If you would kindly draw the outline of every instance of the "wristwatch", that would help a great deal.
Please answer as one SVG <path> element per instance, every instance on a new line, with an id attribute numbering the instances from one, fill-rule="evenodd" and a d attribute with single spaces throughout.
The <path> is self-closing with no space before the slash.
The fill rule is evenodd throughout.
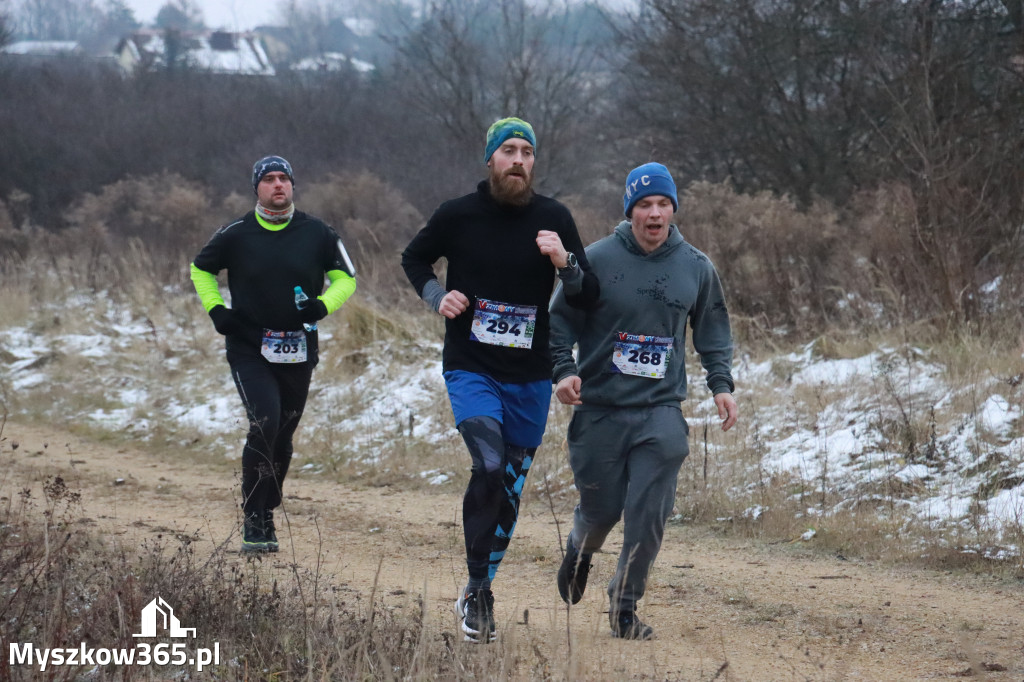
<path id="1" fill-rule="evenodd" d="M 567 261 L 565 266 L 558 269 L 559 274 L 567 274 L 574 270 L 578 267 L 578 262 L 575 254 L 571 252 L 567 252 Z"/>

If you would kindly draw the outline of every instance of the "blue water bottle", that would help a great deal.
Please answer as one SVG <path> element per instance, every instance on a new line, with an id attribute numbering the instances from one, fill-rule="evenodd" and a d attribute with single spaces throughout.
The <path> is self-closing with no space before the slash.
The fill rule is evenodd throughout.
<path id="1" fill-rule="evenodd" d="M 295 286 L 294 289 L 296 309 L 303 310 L 308 304 L 309 299 L 300 286 Z M 311 324 L 307 323 L 303 323 L 303 327 L 307 332 L 311 332 L 317 330 L 317 326 L 316 323 Z"/>

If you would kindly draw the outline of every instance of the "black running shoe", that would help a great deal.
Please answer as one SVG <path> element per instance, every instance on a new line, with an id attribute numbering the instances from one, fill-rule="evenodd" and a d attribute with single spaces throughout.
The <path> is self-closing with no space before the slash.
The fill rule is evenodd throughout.
<path id="1" fill-rule="evenodd" d="M 274 523 L 274 511 L 268 508 L 264 513 L 264 526 L 266 545 L 266 551 L 271 552 L 279 552 L 279 544 Z"/>
<path id="2" fill-rule="evenodd" d="M 241 549 L 242 553 L 264 553 L 268 551 L 263 514 L 258 512 L 247 515 L 244 520 Z"/>
<path id="3" fill-rule="evenodd" d="M 618 638 L 640 640 L 648 640 L 653 638 L 654 633 L 653 628 L 647 625 L 640 620 L 634 611 L 624 611 L 609 612 L 609 620 L 613 636 Z"/>
<path id="4" fill-rule="evenodd" d="M 464 591 L 456 603 L 456 612 L 460 619 L 465 641 L 480 643 L 492 642 L 496 640 L 495 623 L 493 615 L 494 598 L 491 590 L 486 589 Z"/>
<path id="5" fill-rule="evenodd" d="M 587 583 L 592 558 L 592 554 L 581 554 L 573 544 L 571 537 L 567 540 L 565 554 L 557 575 L 557 584 L 560 596 L 567 603 L 576 604 L 582 599 Z"/>

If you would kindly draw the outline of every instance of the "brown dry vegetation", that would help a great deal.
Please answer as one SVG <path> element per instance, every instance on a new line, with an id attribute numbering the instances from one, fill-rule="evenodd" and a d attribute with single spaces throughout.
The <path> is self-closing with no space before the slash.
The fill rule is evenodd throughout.
<path id="1" fill-rule="evenodd" d="M 692 455 L 681 475 L 674 525 L 694 526 L 714 537 L 765 544 L 797 542 L 811 524 L 817 533 L 806 545 L 818 556 L 840 555 L 882 564 L 987 576 L 1013 591 L 1024 572 L 1020 552 L 994 560 L 997 550 L 1024 546 L 1024 522 L 999 529 L 974 522 L 935 526 L 910 515 L 903 502 L 923 490 L 893 475 L 904 462 L 942 460 L 933 436 L 977 411 L 996 378 L 1010 402 L 1020 405 L 1021 345 L 1016 317 L 997 294 L 990 303 L 993 313 L 972 324 L 907 318 L 907 308 L 890 306 L 883 258 L 865 276 L 857 256 L 890 247 L 867 237 L 849 248 L 837 246 L 837 234 L 882 209 L 852 217 L 820 205 L 803 212 L 786 199 L 738 195 L 727 186 L 702 183 L 687 190 L 679 220 L 685 235 L 720 263 L 738 331 L 737 364 L 771 363 L 769 382 L 737 387 L 744 417 L 738 428 L 723 436 L 695 386 L 689 410 Z M 79 203 L 69 229 L 58 235 L 9 230 L 30 237 L 26 251 L 7 251 L 0 265 L 0 313 L 6 328 L 19 328 L 50 348 L 35 361 L 50 383 L 15 390 L 7 372 L 0 383 L 4 414 L 33 424 L 66 423 L 82 437 L 135 446 L 185 462 L 233 455 L 243 432 L 209 433 L 176 418 L 194 395 L 234 398 L 217 340 L 187 281 L 187 261 L 216 225 L 249 206 L 249 199 L 235 195 L 218 202 L 192 186 L 188 200 L 164 202 L 161 191 L 173 176 L 125 181 Z M 9 494 L 0 539 L 7 635 L 57 643 L 69 633 L 89 630 L 108 647 L 130 635 L 121 623 L 157 591 L 233 647 L 241 667 L 219 672 L 229 678 L 288 676 L 343 679 L 481 679 L 496 667 L 519 679 L 609 678 L 572 657 L 564 665 L 513 647 L 483 653 L 456 646 L 442 632 L 425 627 L 415 599 L 402 609 L 386 609 L 364 592 L 354 602 L 330 598 L 332 581 L 306 562 L 282 577 L 236 561 L 225 544 L 197 553 L 187 538 L 164 538 L 139 548 L 111 544 L 75 526 L 77 492 L 51 480 L 42 496 Z M 360 290 L 341 312 L 324 323 L 330 336 L 298 443 L 310 473 L 343 486 L 430 493 L 424 471 L 449 475 L 438 494 L 457 494 L 465 482 L 465 458 L 459 438 L 426 439 L 417 428 L 451 419 L 441 397 L 413 414 L 389 407 L 389 384 L 367 381 L 368 372 L 382 381 L 437 362 L 442 326 L 407 289 L 396 256 L 423 217 L 378 178 L 362 174 L 308 182 L 298 193 L 298 206 L 330 218 L 349 245 L 360 273 Z M 874 482 L 851 490 L 826 471 L 812 477 L 761 470 L 766 442 L 814 425 L 820 412 L 844 398 L 833 389 L 788 385 L 797 366 L 787 354 L 806 345 L 818 360 L 854 358 L 887 346 L 892 367 L 875 375 L 873 420 L 863 428 L 882 435 L 893 455 Z M 534 513 L 567 520 L 575 498 L 561 446 L 569 412 L 554 409 L 539 459 L 524 498 Z M 1020 458 L 1001 454 L 1000 443 L 980 434 L 974 446 L 991 492 L 1013 485 Z M 941 365 L 953 399 L 940 411 L 905 386 L 927 363 Z M 784 602 L 766 602 L 735 586 L 726 600 L 752 622 L 785 621 L 794 607 Z M 112 357 L 91 357 L 59 345 L 74 336 L 92 334 L 107 325 L 120 344 Z M 559 542 L 524 539 L 521 551 L 547 566 Z M 611 229 L 584 206 L 576 212 L 583 233 L 595 238 Z M 386 417 L 365 428 L 345 421 L 372 406 Z M 127 426 L 112 429 L 90 414 L 128 411 Z M 0 348 L 0 362 L 11 367 L 14 349 Z M 784 399 L 792 410 L 781 421 L 775 408 Z M 151 224 L 138 216 L 152 212 L 168 220 Z M 629 676 L 662 679 L 642 667 Z M 811 520 L 807 508 L 830 511 Z M 145 394 L 140 401 L 121 392 Z"/>
<path id="2" fill-rule="evenodd" d="M 130 77 L 78 60 L 31 66 L 0 60 L 0 125 L 7 133 L 0 196 L 0 332 L 17 331 L 0 346 L 0 403 L 4 417 L 51 430 L 56 423 L 115 452 L 131 443 L 160 462 L 204 463 L 236 456 L 243 429 L 210 432 L 214 408 L 196 396 L 235 400 L 218 342 L 188 283 L 187 262 L 214 229 L 252 206 L 241 165 L 268 152 L 284 153 L 299 169 L 298 205 L 334 224 L 355 258 L 361 288 L 341 313 L 324 322 L 328 345 L 299 441 L 308 480 L 341 489 L 390 490 L 454 500 L 465 481 L 465 457 L 442 396 L 411 411 L 393 397 L 414 368 L 436 364 L 442 325 L 414 298 L 397 264 L 397 254 L 437 202 L 473 187 L 483 129 L 497 114 L 520 113 L 539 127 L 538 187 L 571 206 L 586 244 L 608 234 L 620 215 L 621 178 L 635 163 L 663 160 L 680 181 L 679 226 L 721 271 L 736 329 L 738 374 L 768 366 L 738 385 L 743 421 L 723 436 L 697 385 L 686 407 L 693 440 L 680 482 L 673 533 L 695 528 L 694 543 L 735 542 L 764 573 L 788 564 L 772 549 L 796 547 L 819 560 L 837 557 L 997 585 L 946 624 L 906 607 L 908 631 L 923 623 L 928 636 L 909 640 L 878 610 L 858 619 L 773 593 L 748 582 L 742 565 L 724 586 L 709 575 L 680 579 L 681 561 L 658 588 L 662 603 L 708 606 L 710 620 L 782 624 L 772 645 L 750 656 L 755 661 L 799 629 L 801 646 L 779 655 L 787 679 L 840 679 L 866 669 L 880 677 L 985 675 L 1020 680 L 1019 648 L 994 664 L 970 645 L 958 646 L 941 667 L 912 667 L 949 626 L 965 641 L 1003 626 L 1016 637 L 1014 618 L 984 614 L 1019 599 L 1024 563 L 1024 508 L 1001 527 L 987 517 L 990 500 L 1024 481 L 1020 414 L 1002 433 L 984 429 L 981 410 L 995 396 L 1019 411 L 1024 393 L 1020 134 L 1020 39 L 1024 17 L 1014 3 L 780 3 L 643 0 L 639 14 L 604 24 L 586 7 L 562 11 L 511 1 L 445 0 L 393 38 L 396 66 L 364 79 L 351 72 L 310 80 L 287 76 L 261 86 L 184 69 Z M 282 572 L 266 572 L 224 553 L 225 528 L 208 533 L 201 552 L 190 534 L 137 546 L 108 542 L 117 520 L 93 534 L 73 523 L 88 500 L 52 476 L 23 493 L 12 474 L 0 518 L 0 617 L 4 634 L 54 644 L 88 631 L 108 646 L 131 635 L 124 622 L 156 590 L 229 642 L 238 656 L 217 678 L 403 679 L 542 678 L 669 678 L 659 659 L 613 649 L 612 669 L 597 670 L 608 642 L 565 652 L 528 638 L 487 652 L 454 647 L 449 633 L 424 626 L 428 609 L 411 598 L 398 610 L 373 598 L 377 577 L 353 589 L 317 571 L 323 552 L 312 551 Z M 575 496 L 564 455 L 539 459 L 525 495 L 527 508 L 547 510 L 556 532 L 519 541 L 531 577 L 550 575 Z M 870 357 L 873 367 L 857 386 L 793 381 L 807 363 Z M 724 679 L 740 667 L 744 629 L 722 633 L 715 655 L 687 669 L 690 678 Z M 862 649 L 866 658 L 892 656 L 890 640 L 913 648 L 897 668 L 845 667 L 830 654 Z M 805 461 L 785 473 L 764 466 L 775 444 L 795 435 Z M 841 429 L 873 445 L 840 463 L 828 460 L 829 444 Z M 568 411 L 554 408 L 542 451 L 560 455 Z M 381 543 L 430 545 L 437 528 L 392 533 Z M 969 502 L 925 520 L 912 504 L 951 505 Z M 935 480 L 962 489 L 956 500 L 940 498 Z M 839 464 L 868 474 L 853 483 L 831 468 Z M 11 38 L 6 10 L 0 9 L 0 43 Z M 702 623 L 685 630 L 688 644 L 707 634 Z M 171 494 L 158 483 L 141 508 Z M 112 346 L 84 349 L 101 330 Z M 93 676 L 132 679 L 132 672 L 100 670 Z M 915 388 L 930 381 L 944 385 L 944 396 Z M 938 594 L 957 594 L 913 573 Z M 90 471 L 78 483 L 103 489 Z M 18 677 L 0 661 L 0 680 Z M 87 671 L 54 671 L 55 680 Z M 887 579 L 867 570 L 865 583 Z M 900 475 L 916 465 L 927 475 Z M 349 588 L 355 602 L 335 598 Z"/>
<path id="3" fill-rule="evenodd" d="M 620 534 L 612 533 L 606 553 L 598 554 L 586 600 L 568 612 L 556 598 L 552 580 L 560 558 L 558 547 L 572 508 L 537 479 L 522 514 L 516 540 L 498 581 L 499 642 L 486 648 L 462 643 L 450 608 L 462 576 L 457 491 L 414 488 L 396 482 L 348 480 L 344 485 L 298 470 L 292 478 L 281 517 L 282 553 L 252 562 L 238 555 L 237 479 L 231 476 L 232 463 L 212 459 L 185 461 L 171 448 L 140 452 L 125 442 L 101 443 L 45 424 L 35 428 L 9 421 L 0 439 L 2 518 L 0 552 L 5 641 L 48 646 L 132 647 L 140 607 L 159 594 L 198 635 L 188 646 L 220 645 L 221 663 L 196 674 L 178 666 L 135 668 L 122 666 L 50 667 L 53 679 L 319 679 L 724 680 L 953 679 L 964 676 L 1015 681 L 1024 670 L 1022 592 L 1012 581 L 958 570 L 931 570 L 820 552 L 811 543 L 751 541 L 709 525 L 672 522 L 644 602 L 644 614 L 658 629 L 658 639 L 643 643 L 617 641 L 608 636 L 602 587 L 611 575 Z M 38 665 L 13 664 L 3 668 L 5 679 L 39 679 Z"/>

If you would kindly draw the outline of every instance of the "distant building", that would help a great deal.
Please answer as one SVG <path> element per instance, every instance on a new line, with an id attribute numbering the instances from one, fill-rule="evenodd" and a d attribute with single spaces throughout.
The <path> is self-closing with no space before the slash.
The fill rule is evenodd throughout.
<path id="1" fill-rule="evenodd" d="M 326 52 L 318 56 L 303 58 L 291 66 L 292 71 L 298 71 L 324 73 L 338 72 L 350 69 L 362 74 L 372 72 L 375 68 L 374 64 L 337 52 Z"/>
<path id="2" fill-rule="evenodd" d="M 121 40 L 115 50 L 115 59 L 123 70 L 127 73 L 167 68 L 170 61 L 190 68 L 220 74 L 263 76 L 275 76 L 275 70 L 267 55 L 259 37 L 253 33 L 233 33 L 221 31 L 194 33 L 168 31 L 147 30 L 135 33 Z"/>
<path id="3" fill-rule="evenodd" d="M 343 21 L 344 25 L 356 36 L 363 38 L 373 37 L 377 32 L 377 26 L 376 22 L 370 19 L 346 18 Z"/>

